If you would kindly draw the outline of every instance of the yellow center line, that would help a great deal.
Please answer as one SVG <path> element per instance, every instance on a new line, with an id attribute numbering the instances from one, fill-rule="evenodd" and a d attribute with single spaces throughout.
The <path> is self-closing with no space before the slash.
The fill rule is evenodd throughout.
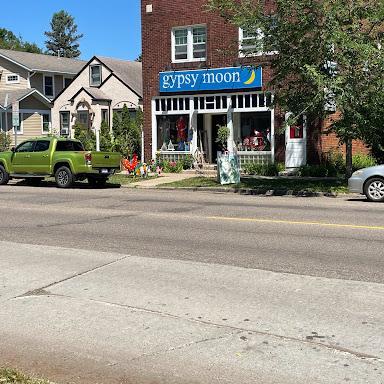
<path id="1" fill-rule="evenodd" d="M 384 226 L 355 225 L 351 224 L 343 224 L 331 223 L 317 222 L 297 221 L 283 220 L 267 219 L 247 218 L 229 217 L 211 216 L 207 219 L 214 220 L 232 221 L 243 222 L 249 222 L 268 223 L 281 224 L 304 225 L 327 227 L 345 228 L 356 229 L 380 230 L 384 230 Z"/>

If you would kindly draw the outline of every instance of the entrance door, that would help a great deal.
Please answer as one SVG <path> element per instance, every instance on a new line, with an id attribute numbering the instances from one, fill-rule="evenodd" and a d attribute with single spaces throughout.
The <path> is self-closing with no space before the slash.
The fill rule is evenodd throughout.
<path id="1" fill-rule="evenodd" d="M 222 114 L 218 115 L 212 115 L 212 125 L 211 146 L 213 164 L 217 162 L 217 152 L 222 150 L 221 146 L 216 141 L 218 134 L 218 130 L 220 126 L 226 126 L 227 124 L 227 115 L 225 114 Z"/>
<path id="2" fill-rule="evenodd" d="M 306 164 L 306 119 L 304 116 L 296 125 L 287 127 L 286 132 L 286 147 L 285 164 L 286 168 L 298 168 Z"/>

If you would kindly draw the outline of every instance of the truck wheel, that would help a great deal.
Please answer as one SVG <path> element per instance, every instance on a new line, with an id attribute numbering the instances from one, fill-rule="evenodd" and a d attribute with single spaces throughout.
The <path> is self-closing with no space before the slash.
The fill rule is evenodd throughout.
<path id="1" fill-rule="evenodd" d="M 57 187 L 60 188 L 68 188 L 73 185 L 74 181 L 74 177 L 71 171 L 68 167 L 64 166 L 63 166 L 59 168 L 58 168 L 55 174 L 55 178 Z"/>
<path id="2" fill-rule="evenodd" d="M 6 185 L 9 181 L 9 175 L 5 169 L 1 164 L 0 167 L 0 185 Z"/>

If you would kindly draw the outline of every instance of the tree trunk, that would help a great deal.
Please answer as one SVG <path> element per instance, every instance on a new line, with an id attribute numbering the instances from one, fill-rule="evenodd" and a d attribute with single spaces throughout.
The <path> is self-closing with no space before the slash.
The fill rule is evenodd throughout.
<path id="1" fill-rule="evenodd" d="M 346 177 L 349 178 L 351 177 L 352 173 L 352 139 L 348 138 L 346 142 Z"/>

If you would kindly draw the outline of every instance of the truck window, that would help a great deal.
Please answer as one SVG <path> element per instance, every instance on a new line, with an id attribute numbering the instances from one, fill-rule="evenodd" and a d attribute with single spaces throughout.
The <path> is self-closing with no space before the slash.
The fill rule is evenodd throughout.
<path id="1" fill-rule="evenodd" d="M 19 153 L 22 152 L 33 152 L 34 141 L 28 141 L 21 144 L 16 148 L 15 152 Z"/>
<path id="2" fill-rule="evenodd" d="M 34 152 L 43 152 L 48 150 L 50 146 L 50 141 L 46 141 L 46 140 L 44 141 L 37 141 L 35 145 Z"/>
<path id="3" fill-rule="evenodd" d="M 73 141 L 58 141 L 56 147 L 56 151 L 61 151 L 65 152 L 72 151 L 84 151 L 83 145 L 79 142 Z"/>

